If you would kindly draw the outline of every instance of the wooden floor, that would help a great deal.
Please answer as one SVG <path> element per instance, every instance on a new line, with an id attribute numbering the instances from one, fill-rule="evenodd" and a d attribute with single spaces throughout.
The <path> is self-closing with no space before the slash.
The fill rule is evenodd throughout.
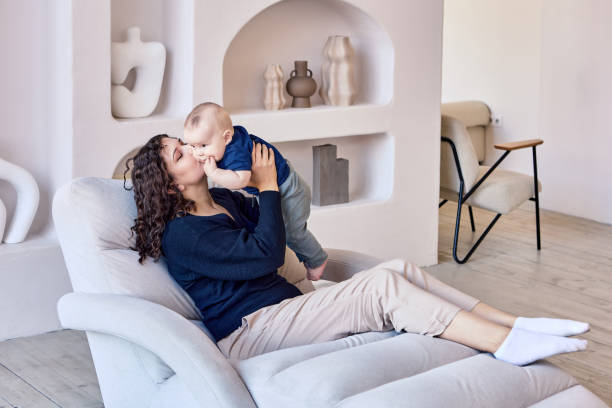
<path id="1" fill-rule="evenodd" d="M 531 205 L 502 218 L 466 265 L 458 265 L 452 260 L 451 247 L 456 206 L 450 202 L 440 210 L 439 244 L 440 264 L 426 269 L 442 280 L 495 306 L 523 316 L 554 316 L 589 321 L 593 329 L 582 337 L 589 340 L 588 351 L 554 357 L 550 360 L 570 373 L 581 383 L 602 398 L 608 405 L 612 406 L 612 226 L 550 212 L 542 211 L 542 251 L 535 250 L 535 226 Z M 86 408 L 103 406 L 85 336 L 80 332 L 64 331 L 0 342 L 0 408 L 76 407 Z M 470 230 L 468 216 L 464 219 L 460 235 L 464 244 L 460 249 L 460 254 L 465 253 L 466 244 L 475 238 Z M 491 214 L 475 210 L 477 233 L 481 231 L 491 218 Z"/>
<path id="2" fill-rule="evenodd" d="M 87 341 L 84 333 L 66 330 L 25 338 L 16 339 L 0 342 L 0 408 L 58 408 L 86 408 L 103 407 L 102 400 Z"/>
<path id="3" fill-rule="evenodd" d="M 515 314 L 528 317 L 549 316 L 585 321 L 591 323 L 591 331 L 581 336 L 589 341 L 587 351 L 556 356 L 548 360 L 571 374 L 582 384 L 612 406 L 612 226 L 548 211 L 541 211 L 541 251 L 537 251 L 533 203 L 529 202 L 519 209 L 501 218 L 468 262 L 462 265 L 455 264 L 452 257 L 452 243 L 457 205 L 453 203 L 445 204 L 440 211 L 439 236 L 439 264 L 426 269 L 445 282 L 480 299 L 486 303 Z M 460 258 L 492 219 L 494 214 L 475 209 L 476 233 L 471 232 L 468 212 L 463 210 L 459 251 Z"/>

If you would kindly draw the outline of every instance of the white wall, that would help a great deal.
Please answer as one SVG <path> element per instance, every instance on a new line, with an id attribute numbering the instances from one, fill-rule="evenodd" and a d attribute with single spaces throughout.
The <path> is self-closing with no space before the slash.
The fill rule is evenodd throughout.
<path id="1" fill-rule="evenodd" d="M 605 122 L 606 110 L 610 105 L 611 84 L 609 80 L 612 57 L 608 41 L 612 34 L 612 27 L 604 23 L 612 18 L 612 3 L 606 0 L 586 0 L 579 2 L 571 0 L 518 0 L 510 2 L 501 0 L 445 0 L 444 24 L 442 102 L 477 98 L 487 102 L 495 113 L 503 116 L 503 128 L 493 128 L 488 137 L 487 163 L 500 155 L 491 148 L 494 143 L 542 137 L 545 143 L 538 151 L 539 176 L 543 184 L 542 207 L 612 224 L 612 190 L 606 182 L 612 176 L 605 154 L 612 149 L 612 140 Z M 516 171 L 531 172 L 531 151 L 512 152 L 502 166 Z"/>
<path id="2" fill-rule="evenodd" d="M 71 176 L 71 160 L 53 160 L 72 147 L 64 141 L 70 137 L 71 93 L 70 70 L 70 40 L 71 33 L 69 0 L 28 0 L 16 1 L 0 0 L 0 48 L 3 54 L 0 66 L 2 127 L 0 134 L 0 157 L 23 167 L 33 174 L 40 188 L 40 205 L 30 231 L 23 244 L 0 244 L 0 340 L 60 329 L 55 307 L 60 296 L 71 290 L 70 284 L 61 252 L 54 238 L 51 216 L 51 202 L 54 191 Z M 9 218 L 13 215 L 16 199 L 16 193 L 8 183 L 0 181 L 0 197 L 7 205 Z"/>
<path id="3" fill-rule="evenodd" d="M 50 140 L 45 136 L 49 121 L 47 116 L 48 82 L 49 54 L 47 53 L 49 20 L 46 15 L 45 1 L 40 0 L 28 0 L 18 2 L 0 1 L 0 48 L 3 54 L 0 66 L 0 78 L 2 78 L 2 130 L 0 134 L 0 157 L 21 166 L 30 171 L 39 183 L 40 191 L 40 208 L 33 223 L 30 236 L 41 233 L 48 224 L 50 203 L 49 178 L 49 157 L 46 153 L 50 146 Z M 13 212 L 16 199 L 15 193 L 8 183 L 0 181 L 0 196 L 7 206 L 9 219 Z"/>
<path id="4" fill-rule="evenodd" d="M 475 99 L 485 101 L 496 114 L 502 114 L 504 127 L 491 129 L 487 137 L 487 162 L 494 162 L 499 155 L 493 148 L 493 144 L 507 141 L 537 138 L 539 134 L 540 37 L 541 25 L 541 0 L 518 0 L 514 1 L 492 0 L 445 0 L 444 13 L 442 102 Z M 520 171 L 529 171 L 531 156 L 528 152 L 514 152 L 504 161 L 504 167 Z"/>
<path id="5" fill-rule="evenodd" d="M 542 135 L 546 142 L 542 157 L 542 168 L 546 169 L 548 176 L 545 180 L 547 208 L 612 224 L 612 126 L 609 121 L 612 105 L 612 47 L 610 40 L 612 36 L 612 3 L 608 0 L 544 0 L 542 40 L 541 127 Z"/>

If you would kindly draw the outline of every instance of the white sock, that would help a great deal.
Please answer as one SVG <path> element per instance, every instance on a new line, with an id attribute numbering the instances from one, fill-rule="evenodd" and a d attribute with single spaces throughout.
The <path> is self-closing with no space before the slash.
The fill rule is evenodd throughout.
<path id="1" fill-rule="evenodd" d="M 549 357 L 558 354 L 572 352 L 586 349 L 587 344 L 586 340 L 577 339 L 532 332 L 516 328 L 512 328 L 509 334 L 499 348 L 494 354 L 495 358 L 516 365 L 525 365 L 540 359 Z"/>
<path id="2" fill-rule="evenodd" d="M 513 327 L 534 332 L 560 336 L 570 336 L 583 333 L 589 330 L 589 323 L 571 320 L 551 318 L 534 318 L 518 317 Z"/>

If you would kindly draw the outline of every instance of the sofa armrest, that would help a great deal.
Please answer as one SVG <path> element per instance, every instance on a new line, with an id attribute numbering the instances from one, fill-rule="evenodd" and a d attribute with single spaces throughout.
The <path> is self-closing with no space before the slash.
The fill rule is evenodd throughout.
<path id="1" fill-rule="evenodd" d="M 61 298 L 58 303 L 58 312 L 62 326 L 69 329 L 91 331 L 117 336 L 147 349 L 155 354 L 171 368 L 191 392 L 196 400 L 203 406 L 211 401 L 216 401 L 215 407 L 255 407 L 253 400 L 237 373 L 211 339 L 201 330 L 181 315 L 161 305 L 131 296 L 108 294 L 70 293 Z"/>
<path id="2" fill-rule="evenodd" d="M 494 147 L 497 149 L 509 151 L 515 150 L 523 148 L 536 146 L 542 144 L 543 144 L 543 140 L 539 139 L 533 139 L 527 140 L 522 141 L 512 142 L 501 144 L 496 144 Z"/>
<path id="3" fill-rule="evenodd" d="M 328 254 L 328 263 L 323 274 L 322 279 L 331 281 L 338 282 L 348 279 L 356 273 L 370 268 L 382 262 L 379 258 L 353 251 L 327 248 L 325 249 Z"/>

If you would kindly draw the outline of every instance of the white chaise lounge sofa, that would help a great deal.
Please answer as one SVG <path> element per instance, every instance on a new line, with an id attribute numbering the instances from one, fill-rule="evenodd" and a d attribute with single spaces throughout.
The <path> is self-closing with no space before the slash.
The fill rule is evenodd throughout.
<path id="1" fill-rule="evenodd" d="M 169 276 L 163 262 L 138 265 L 137 254 L 129 249 L 131 244 L 130 229 L 136 212 L 131 193 L 124 190 L 121 181 L 95 178 L 82 178 L 73 181 L 58 191 L 53 202 L 53 217 L 74 290 L 60 300 L 58 306 L 61 322 L 65 328 L 86 331 L 106 408 L 130 407 L 309 407 L 556 407 L 607 407 L 602 401 L 562 370 L 544 361 L 524 367 L 516 367 L 464 346 L 440 339 L 411 334 L 385 333 L 365 333 L 334 341 L 280 350 L 241 361 L 228 361 L 220 352 L 199 319 L 200 315 L 187 295 Z M 347 251 L 329 250 L 330 262 L 324 278 L 331 281 L 346 279 L 356 272 L 378 263 L 377 259 Z"/>

